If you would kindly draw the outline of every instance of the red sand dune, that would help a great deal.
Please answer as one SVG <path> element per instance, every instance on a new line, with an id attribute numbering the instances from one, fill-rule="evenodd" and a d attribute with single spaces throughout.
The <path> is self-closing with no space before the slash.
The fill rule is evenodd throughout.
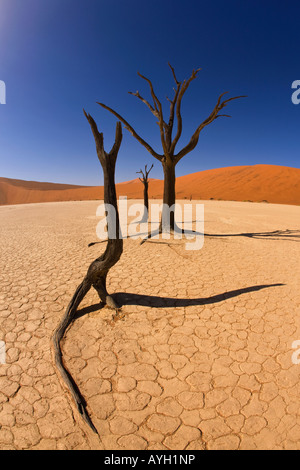
<path id="1" fill-rule="evenodd" d="M 178 199 L 190 198 L 204 200 L 213 199 L 260 202 L 265 201 L 273 203 L 300 205 L 300 169 L 273 165 L 254 165 L 213 169 L 178 177 L 176 181 L 176 193 Z M 58 201 L 103 199 L 103 187 L 90 187 L 26 181 L 4 178 L 0 178 L 0 205 Z M 132 181 L 116 184 L 118 196 L 125 195 L 129 198 L 143 198 L 143 186 L 138 178 Z M 163 180 L 151 179 L 149 185 L 149 198 L 162 198 L 163 188 Z"/>

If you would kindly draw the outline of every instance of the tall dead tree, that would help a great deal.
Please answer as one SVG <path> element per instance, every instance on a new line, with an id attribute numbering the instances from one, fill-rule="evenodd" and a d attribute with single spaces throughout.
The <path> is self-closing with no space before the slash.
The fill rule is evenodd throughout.
<path id="1" fill-rule="evenodd" d="M 129 93 L 141 100 L 150 110 L 154 116 L 158 119 L 157 123 L 159 127 L 163 152 L 161 154 L 155 151 L 135 130 L 123 117 L 114 110 L 106 105 L 98 102 L 99 105 L 113 114 L 124 124 L 126 129 L 148 150 L 151 155 L 162 163 L 164 175 L 164 186 L 163 199 L 164 207 L 159 231 L 173 231 L 175 227 L 174 212 L 170 213 L 170 209 L 175 203 L 175 168 L 177 164 L 181 159 L 195 148 L 198 142 L 201 131 L 219 117 L 223 116 L 232 117 L 226 114 L 220 114 L 221 110 L 227 106 L 230 101 L 235 100 L 245 96 L 238 96 L 223 100 L 226 91 L 220 95 L 215 106 L 210 114 L 196 129 L 192 135 L 188 144 L 176 153 L 176 147 L 181 136 L 182 132 L 182 126 L 181 105 L 182 99 L 190 84 L 197 76 L 201 69 L 193 70 L 190 78 L 183 81 L 179 81 L 172 66 L 168 64 L 171 70 L 175 83 L 174 96 L 172 100 L 167 98 L 170 103 L 169 118 L 167 122 L 164 118 L 162 105 L 155 92 L 151 80 L 139 73 L 138 74 L 141 78 L 147 82 L 149 86 L 153 104 L 142 97 L 138 91 Z M 175 119 L 177 120 L 177 127 L 175 137 L 172 136 Z"/>
<path id="2" fill-rule="evenodd" d="M 84 111 L 84 113 L 91 127 L 95 139 L 97 155 L 103 169 L 104 179 L 104 204 L 114 208 L 113 214 L 115 219 L 112 221 L 112 211 L 106 211 L 107 216 L 108 236 L 107 245 L 104 252 L 101 256 L 91 263 L 83 280 L 76 290 L 70 302 L 62 319 L 53 336 L 53 342 L 55 363 L 60 374 L 64 382 L 67 386 L 75 402 L 78 411 L 94 432 L 97 432 L 86 410 L 86 403 L 73 379 L 64 364 L 62 355 L 61 344 L 64 334 L 71 323 L 75 320 L 78 307 L 86 295 L 92 287 L 96 290 L 103 304 L 113 309 L 118 313 L 118 306 L 113 299 L 108 293 L 106 287 L 106 281 L 109 270 L 117 263 L 121 256 L 123 249 L 123 240 L 120 231 L 119 217 L 117 203 L 115 184 L 115 169 L 116 161 L 122 138 L 122 130 L 121 123 L 117 122 L 116 129 L 115 142 L 110 152 L 106 154 L 103 144 L 103 134 L 99 132 L 96 124 L 93 118 Z M 115 229 L 115 238 L 110 237 L 110 225 L 113 224 Z"/>
<path id="3" fill-rule="evenodd" d="M 144 222 L 148 221 L 149 205 L 149 199 L 148 192 L 149 180 L 148 176 L 153 167 L 153 163 L 149 170 L 147 170 L 147 165 L 145 165 L 145 170 L 140 169 L 140 171 L 135 173 L 142 175 L 142 179 L 140 176 L 139 179 L 143 184 L 144 186 L 144 213 L 142 219 L 143 223 Z"/>

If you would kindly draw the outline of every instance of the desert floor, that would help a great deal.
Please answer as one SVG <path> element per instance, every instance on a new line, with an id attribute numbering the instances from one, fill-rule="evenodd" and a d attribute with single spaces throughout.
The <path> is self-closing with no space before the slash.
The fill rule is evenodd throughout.
<path id="1" fill-rule="evenodd" d="M 299 358 L 291 344 L 300 338 L 300 207 L 268 204 L 215 201 L 205 202 L 205 240 L 202 250 L 190 251 L 185 249 L 186 240 L 153 240 L 141 245 L 139 240 L 125 239 L 123 256 L 108 275 L 108 289 L 122 305 L 123 319 L 112 321 L 112 310 L 101 308 L 96 292 L 90 290 L 76 320 L 67 332 L 63 345 L 64 361 L 87 401 L 89 413 L 99 432 L 97 437 L 82 420 L 60 380 L 53 365 L 51 338 L 77 286 L 81 281 L 89 265 L 105 248 L 105 244 L 87 245 L 96 241 L 96 211 L 99 201 L 0 206 L 0 319 L 0 338 L 6 345 L 6 364 L 0 364 L 0 449 L 180 449 L 300 449 L 300 364 L 293 363 L 292 356 Z"/>

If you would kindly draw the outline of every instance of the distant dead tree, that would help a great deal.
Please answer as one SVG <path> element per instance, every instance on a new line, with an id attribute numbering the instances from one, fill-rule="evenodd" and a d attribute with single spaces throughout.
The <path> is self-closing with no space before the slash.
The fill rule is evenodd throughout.
<path id="1" fill-rule="evenodd" d="M 110 152 L 106 154 L 103 144 L 103 134 L 99 132 L 96 124 L 93 118 L 84 111 L 84 113 L 91 127 L 95 139 L 97 155 L 103 169 L 104 179 L 104 204 L 113 206 L 114 210 L 114 220 L 111 219 L 112 211 L 106 211 L 108 234 L 107 245 L 105 251 L 101 256 L 91 263 L 82 282 L 77 288 L 70 302 L 62 319 L 53 336 L 54 356 L 56 365 L 64 382 L 70 390 L 76 405 L 77 409 L 84 419 L 94 432 L 97 432 L 86 410 L 86 403 L 72 377 L 64 365 L 62 355 L 61 344 L 64 334 L 71 323 L 75 320 L 78 307 L 86 295 L 92 287 L 96 290 L 103 304 L 115 310 L 118 315 L 118 306 L 113 299 L 108 293 L 106 287 L 106 280 L 108 272 L 119 260 L 123 251 L 123 239 L 118 227 L 120 227 L 115 185 L 115 169 L 116 161 L 122 138 L 122 130 L 121 123 L 117 122 L 116 129 L 115 142 Z M 115 238 L 110 237 L 110 227 L 113 223 L 115 230 Z"/>
<path id="2" fill-rule="evenodd" d="M 190 84 L 197 76 L 200 69 L 194 70 L 189 78 L 182 82 L 178 80 L 173 67 L 169 64 L 175 82 L 174 95 L 172 100 L 167 98 L 170 104 L 169 120 L 165 121 L 163 114 L 163 110 L 162 105 L 155 92 L 151 80 L 139 73 L 138 74 L 141 78 L 147 82 L 149 86 L 153 104 L 142 97 L 138 91 L 129 93 L 143 102 L 150 110 L 154 116 L 158 119 L 157 123 L 159 127 L 163 153 L 161 154 L 155 151 L 135 130 L 123 117 L 114 110 L 106 105 L 98 102 L 99 105 L 110 112 L 120 120 L 128 131 L 148 150 L 151 155 L 162 163 L 164 175 L 163 209 L 159 232 L 166 231 L 174 231 L 175 227 L 174 211 L 169 210 L 175 203 L 175 168 L 177 164 L 181 159 L 195 148 L 198 142 L 201 131 L 208 125 L 221 116 L 232 117 L 227 114 L 220 114 L 220 111 L 227 106 L 230 101 L 245 97 L 243 96 L 238 96 L 223 100 L 224 95 L 229 92 L 225 92 L 220 95 L 215 106 L 210 114 L 196 129 L 192 135 L 189 142 L 181 150 L 176 153 L 175 150 L 182 133 L 182 126 L 181 105 L 182 99 Z M 175 115 L 177 120 L 177 130 L 174 138 L 172 135 L 175 119 Z"/>
<path id="3" fill-rule="evenodd" d="M 144 186 L 144 213 L 142 219 L 143 223 L 144 222 L 148 221 L 149 203 L 148 191 L 149 181 L 148 177 L 153 167 L 153 163 L 149 170 L 147 170 L 147 165 L 145 165 L 145 170 L 140 169 L 140 171 L 135 173 L 142 175 L 142 179 L 140 176 L 139 179 L 143 184 Z"/>

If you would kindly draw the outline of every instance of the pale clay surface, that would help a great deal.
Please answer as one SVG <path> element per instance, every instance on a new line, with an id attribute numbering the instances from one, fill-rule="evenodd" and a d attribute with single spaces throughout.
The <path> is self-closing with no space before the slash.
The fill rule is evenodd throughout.
<path id="1" fill-rule="evenodd" d="M 88 248 L 88 243 L 96 241 L 96 211 L 99 201 L 54 203 L 0 207 L 1 252 L 0 339 L 6 343 L 7 363 L 0 365 L 0 449 L 151 449 L 155 450 L 238 449 L 300 449 L 300 365 L 292 364 L 292 342 L 300 339 L 300 237 L 300 207 L 216 201 L 205 202 L 205 232 L 211 234 L 233 234 L 284 231 L 275 235 L 207 237 L 201 251 L 185 251 L 185 240 L 169 240 L 165 243 L 148 242 L 140 247 L 139 241 L 125 240 L 123 256 L 108 276 L 108 292 L 121 294 L 124 317 L 114 323 L 110 309 L 99 309 L 97 293 L 91 290 L 81 307 L 93 307 L 82 314 L 66 333 L 63 348 L 65 362 L 86 399 L 90 415 L 99 432 L 100 438 L 90 430 L 77 413 L 69 394 L 61 384 L 52 362 L 51 337 L 88 266 L 105 248 L 105 243 Z M 254 286 L 266 286 L 258 291 Z M 296 231 L 287 235 L 287 229 Z"/>

